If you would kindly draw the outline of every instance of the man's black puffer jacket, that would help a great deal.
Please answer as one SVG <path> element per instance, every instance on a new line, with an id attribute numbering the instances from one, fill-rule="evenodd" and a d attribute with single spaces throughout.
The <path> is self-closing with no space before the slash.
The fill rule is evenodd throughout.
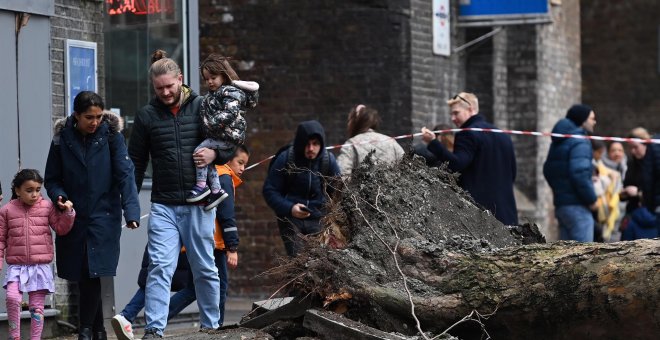
<path id="1" fill-rule="evenodd" d="M 185 199 L 186 194 L 195 184 L 195 167 L 192 155 L 194 150 L 203 139 L 201 130 L 200 105 L 202 98 L 184 85 L 183 90 L 184 100 L 177 114 L 173 115 L 169 109 L 156 97 L 151 100 L 149 104 L 140 109 L 136 115 L 129 143 L 128 153 L 135 166 L 135 176 L 138 189 L 140 191 L 150 156 L 152 161 L 153 181 L 151 201 L 155 203 L 180 205 L 186 204 Z"/>

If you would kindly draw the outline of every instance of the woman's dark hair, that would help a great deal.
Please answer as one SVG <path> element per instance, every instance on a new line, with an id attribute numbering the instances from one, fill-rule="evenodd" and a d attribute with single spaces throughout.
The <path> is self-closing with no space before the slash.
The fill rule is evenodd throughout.
<path id="1" fill-rule="evenodd" d="M 594 151 L 603 149 L 607 149 L 607 146 L 604 141 L 592 139 L 591 142 L 593 152 Z"/>
<path id="2" fill-rule="evenodd" d="M 15 191 L 17 187 L 18 188 L 24 183 L 31 180 L 39 183 L 43 184 L 44 180 L 39 173 L 39 171 L 34 169 L 23 169 L 18 172 L 14 177 L 11 188 L 12 192 L 12 199 L 17 199 L 18 197 Z"/>
<path id="3" fill-rule="evenodd" d="M 226 85 L 230 84 L 234 80 L 240 80 L 237 74 L 230 64 L 230 58 L 222 56 L 218 54 L 211 54 L 201 63 L 200 68 L 200 72 L 202 73 L 202 77 L 204 77 L 203 72 L 205 70 L 212 75 L 223 75 L 224 79 L 224 83 L 221 85 Z"/>
<path id="4" fill-rule="evenodd" d="M 623 148 L 623 143 L 618 141 L 611 141 L 606 143 L 607 147 L 607 151 L 610 152 L 611 147 L 616 144 L 618 144 L 622 146 Z"/>
<path id="5" fill-rule="evenodd" d="M 90 91 L 82 91 L 74 98 L 73 107 L 74 112 L 79 113 L 83 113 L 87 111 L 90 107 L 95 106 L 99 107 L 102 110 L 104 110 L 104 104 L 103 100 L 100 95 L 94 92 Z"/>
<path id="6" fill-rule="evenodd" d="M 377 110 L 368 106 L 362 105 L 360 104 L 355 107 L 349 112 L 348 119 L 347 129 L 349 138 L 353 137 L 357 135 L 365 132 L 371 129 L 377 129 L 380 119 Z"/>

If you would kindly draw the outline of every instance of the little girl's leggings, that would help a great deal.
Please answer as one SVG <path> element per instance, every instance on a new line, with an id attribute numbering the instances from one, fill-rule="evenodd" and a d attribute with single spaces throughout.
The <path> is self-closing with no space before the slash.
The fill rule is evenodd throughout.
<path id="1" fill-rule="evenodd" d="M 8 318 L 9 334 L 9 339 L 20 339 L 20 318 L 22 299 L 22 292 L 19 291 L 19 286 L 17 282 L 8 282 L 6 290 L 6 305 Z M 44 309 L 45 297 L 49 291 L 45 290 L 40 290 L 27 293 L 29 296 L 29 309 L 31 316 L 31 339 L 41 339 L 44 320 Z"/>

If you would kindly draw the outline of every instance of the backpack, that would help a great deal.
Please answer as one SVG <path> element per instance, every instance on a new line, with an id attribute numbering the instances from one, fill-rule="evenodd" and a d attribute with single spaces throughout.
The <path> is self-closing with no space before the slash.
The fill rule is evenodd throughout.
<path id="1" fill-rule="evenodd" d="M 287 152 L 287 167 L 291 167 L 295 166 L 295 153 L 293 147 L 293 143 L 291 142 L 281 147 L 280 147 L 271 160 L 268 167 L 269 173 L 274 162 L 282 152 Z M 324 176 L 328 177 L 334 175 L 330 173 L 330 165 L 329 154 L 328 150 L 323 150 L 321 161 L 320 168 L 320 173 Z"/>

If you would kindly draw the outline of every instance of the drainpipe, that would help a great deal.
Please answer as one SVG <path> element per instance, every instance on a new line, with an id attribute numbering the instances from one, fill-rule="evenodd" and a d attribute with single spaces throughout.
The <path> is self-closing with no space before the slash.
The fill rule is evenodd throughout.
<path id="1" fill-rule="evenodd" d="M 19 63 L 19 48 L 18 44 L 19 40 L 19 36 L 21 28 L 27 25 L 31 14 L 21 12 L 15 14 L 16 23 L 15 30 L 15 61 L 17 66 Z M 18 71 L 16 75 L 15 83 L 17 91 L 16 90 L 17 116 L 17 127 L 20 127 L 20 111 L 19 92 L 18 90 L 19 86 Z M 17 146 L 18 150 L 18 169 L 22 169 L 21 159 L 20 132 L 20 128 L 18 128 L 18 141 Z"/>

